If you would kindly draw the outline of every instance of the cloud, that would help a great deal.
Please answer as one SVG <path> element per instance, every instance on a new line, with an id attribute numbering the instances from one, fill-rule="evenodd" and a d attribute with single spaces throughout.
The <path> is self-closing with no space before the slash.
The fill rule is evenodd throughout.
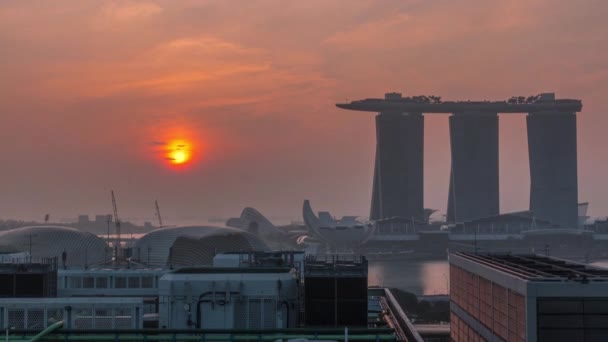
<path id="1" fill-rule="evenodd" d="M 113 19 L 124 21 L 141 18 L 144 18 L 160 14 L 164 10 L 159 5 L 150 2 L 128 1 L 113 1 L 104 6 L 103 13 L 107 16 Z"/>
<path id="2" fill-rule="evenodd" d="M 344 30 L 339 31 L 327 37 L 323 43 L 342 47 L 363 48 L 378 48 L 382 50 L 400 47 L 414 47 L 426 44 L 441 43 L 470 39 L 468 37 L 480 34 L 490 35 L 510 31 L 517 31 L 535 24 L 534 19 L 534 13 L 542 8 L 537 0 L 522 2 L 511 2 L 475 3 L 471 1 L 459 2 L 426 2 L 415 7 L 401 9 L 401 11 L 386 11 L 383 16 L 370 20 L 363 21 Z"/>

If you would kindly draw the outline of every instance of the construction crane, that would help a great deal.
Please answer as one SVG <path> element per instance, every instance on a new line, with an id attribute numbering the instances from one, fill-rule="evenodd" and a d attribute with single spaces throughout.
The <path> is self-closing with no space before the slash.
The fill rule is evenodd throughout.
<path id="1" fill-rule="evenodd" d="M 156 214 L 159 224 L 159 228 L 163 228 L 163 223 L 159 207 L 158 202 L 159 201 L 155 200 L 155 206 Z"/>
<path id="2" fill-rule="evenodd" d="M 114 246 L 115 252 L 115 261 L 119 261 L 119 248 L 121 240 L 121 232 L 120 219 L 119 221 L 117 206 L 115 196 L 113 190 L 111 190 L 111 194 L 113 210 L 115 225 L 116 230 L 115 233 L 116 234 Z"/>

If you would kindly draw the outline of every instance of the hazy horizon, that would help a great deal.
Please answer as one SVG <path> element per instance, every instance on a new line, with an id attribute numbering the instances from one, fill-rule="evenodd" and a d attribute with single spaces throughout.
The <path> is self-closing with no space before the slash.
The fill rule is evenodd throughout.
<path id="1" fill-rule="evenodd" d="M 158 199 L 164 217 L 237 217 L 245 206 L 253 206 L 269 217 L 300 217 L 303 199 L 310 199 L 314 210 L 329 210 L 335 215 L 369 215 L 375 148 L 374 114 L 339 110 L 334 103 L 379 96 L 395 90 L 406 95 L 436 95 L 455 100 L 502 100 L 513 96 L 555 92 L 557 97 L 583 99 L 583 111 L 578 116 L 578 160 L 579 202 L 589 202 L 592 216 L 608 216 L 608 153 L 604 150 L 608 114 L 608 3 L 601 1 L 563 1 L 533 0 L 524 2 L 448 1 L 266 1 L 244 2 L 214 1 L 62 1 L 5 1 L 0 4 L 0 150 L 1 159 L 0 218 L 54 218 L 111 213 L 110 189 L 116 192 L 120 217 L 154 217 L 154 200 Z M 500 204 L 502 212 L 528 209 L 529 177 L 525 115 L 500 115 Z M 446 211 L 450 159 L 447 115 L 425 116 L 425 207 Z M 172 165 L 163 149 L 172 142 L 185 140 L 191 145 L 191 159 L 181 166 Z"/>

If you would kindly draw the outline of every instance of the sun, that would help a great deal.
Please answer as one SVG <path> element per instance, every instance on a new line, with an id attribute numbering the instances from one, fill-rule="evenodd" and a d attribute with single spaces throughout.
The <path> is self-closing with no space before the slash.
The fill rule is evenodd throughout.
<path id="1" fill-rule="evenodd" d="M 171 153 L 171 159 L 172 163 L 177 164 L 182 164 L 187 162 L 190 158 L 189 154 L 185 151 L 181 150 L 176 150 L 172 152 Z"/>
<path id="2" fill-rule="evenodd" d="M 186 164 L 190 162 L 192 158 L 192 143 L 188 141 L 181 139 L 177 139 L 175 140 L 171 140 L 167 145 L 166 154 L 166 158 L 171 164 L 176 165 L 182 165 Z"/>

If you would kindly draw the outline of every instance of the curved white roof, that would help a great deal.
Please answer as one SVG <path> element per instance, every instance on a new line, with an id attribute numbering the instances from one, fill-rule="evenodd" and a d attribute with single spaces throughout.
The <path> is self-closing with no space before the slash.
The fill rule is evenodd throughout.
<path id="1" fill-rule="evenodd" d="M 30 252 L 30 238 L 31 240 L 31 256 L 35 258 L 40 257 L 48 258 L 53 257 L 57 257 L 60 264 L 63 251 L 67 253 L 66 265 L 71 266 L 80 266 L 89 265 L 102 262 L 111 257 L 111 254 L 105 241 L 92 233 L 82 231 L 72 228 L 57 226 L 30 226 L 0 232 L 0 240 L 4 244 L 9 244 L 24 252 Z"/>
<path id="2" fill-rule="evenodd" d="M 205 226 L 187 226 L 181 227 L 162 228 L 151 231 L 137 240 L 134 246 L 134 256 L 139 256 L 140 261 L 153 265 L 165 266 L 168 262 L 171 248 L 179 237 L 198 239 L 213 235 L 232 234 L 249 234 L 240 229 L 227 227 Z"/>
<path id="3" fill-rule="evenodd" d="M 323 220 L 315 215 L 308 200 L 305 200 L 303 207 L 303 218 L 309 230 L 313 236 L 333 246 L 348 248 L 356 247 L 368 240 L 375 231 L 375 226 L 371 223 L 364 223 L 344 224 L 334 221 L 328 213 Z"/>
<path id="4" fill-rule="evenodd" d="M 226 252 L 234 252 L 261 251 L 269 249 L 259 238 L 252 234 L 245 232 L 215 232 L 207 236 L 201 238 L 183 237 L 178 237 L 172 246 L 172 250 L 169 262 L 171 265 L 182 266 L 211 266 L 213 263 L 213 258 L 216 254 Z"/>
<path id="5" fill-rule="evenodd" d="M 243 210 L 239 219 L 239 223 L 236 227 L 260 237 L 265 243 L 275 249 L 282 249 L 286 247 L 285 243 L 287 239 L 287 234 L 276 227 L 262 214 L 254 208 L 250 207 L 243 208 Z"/>

